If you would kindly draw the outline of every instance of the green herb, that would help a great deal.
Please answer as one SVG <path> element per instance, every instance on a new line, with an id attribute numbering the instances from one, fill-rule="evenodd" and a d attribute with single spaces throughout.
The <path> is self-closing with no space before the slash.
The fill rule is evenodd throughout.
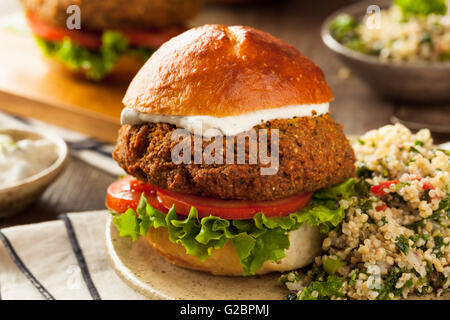
<path id="1" fill-rule="evenodd" d="M 429 194 L 431 189 L 428 189 L 424 191 L 421 196 L 420 199 L 422 201 L 430 202 L 431 199 Z"/>
<path id="2" fill-rule="evenodd" d="M 360 178 L 365 178 L 363 179 L 372 178 L 373 176 L 373 171 L 372 171 L 366 167 L 367 166 L 363 163 L 357 168 L 356 172 L 356 176 Z"/>
<path id="3" fill-rule="evenodd" d="M 378 161 L 379 165 L 382 167 L 383 171 L 382 173 L 384 177 L 389 178 L 390 176 L 390 171 L 387 165 L 384 160 L 382 160 L 382 159 Z"/>
<path id="4" fill-rule="evenodd" d="M 361 197 L 366 197 L 370 196 L 370 190 L 371 186 L 365 179 L 361 179 L 354 185 L 354 189 L 358 194 Z"/>
<path id="5" fill-rule="evenodd" d="M 395 5 L 396 5 L 402 9 L 403 13 L 407 14 L 416 15 L 428 15 L 434 13 L 442 15 L 445 15 L 447 9 L 445 0 L 394 0 Z"/>
<path id="6" fill-rule="evenodd" d="M 336 40 L 341 41 L 346 37 L 348 37 L 351 31 L 354 31 L 358 25 L 355 19 L 351 16 L 347 14 L 342 14 L 338 16 L 330 23 L 330 28 Z"/>
<path id="7" fill-rule="evenodd" d="M 437 258 L 443 257 L 441 256 L 443 255 L 442 252 L 440 250 L 441 247 L 445 245 L 444 244 L 443 237 L 441 236 L 435 236 L 433 237 L 434 243 L 434 251 Z"/>
<path id="8" fill-rule="evenodd" d="M 410 148 L 410 152 L 412 152 L 420 154 L 420 151 L 416 148 L 412 146 Z"/>
<path id="9" fill-rule="evenodd" d="M 450 157 L 450 151 L 449 150 L 441 149 L 436 149 L 436 151 L 440 151 L 444 153 L 445 154 Z M 450 52 L 449 53 L 450 55 Z"/>
<path id="10" fill-rule="evenodd" d="M 434 270 L 434 266 L 429 260 L 425 260 L 426 264 L 426 268 L 427 274 L 431 274 Z"/>
<path id="11" fill-rule="evenodd" d="M 329 275 L 325 281 L 316 281 L 312 282 L 309 286 L 302 290 L 302 291 L 298 297 L 298 300 L 323 300 L 328 299 L 332 297 L 342 297 L 345 295 L 339 291 L 342 288 L 343 282 L 341 278 Z"/>
<path id="12" fill-rule="evenodd" d="M 405 268 L 400 268 L 396 266 L 394 266 L 384 280 L 380 289 L 378 290 L 379 294 L 377 297 L 377 300 L 390 300 L 389 293 L 393 293 L 395 297 L 401 294 L 401 288 L 396 288 L 396 285 L 397 281 L 401 278 L 402 274 L 406 271 Z"/>
<path id="13" fill-rule="evenodd" d="M 386 216 L 383 216 L 381 219 L 381 222 L 384 224 L 382 225 L 386 225 L 388 222 Z"/>
<path id="14" fill-rule="evenodd" d="M 410 279 L 408 280 L 407 280 L 403 286 L 400 288 L 402 289 L 410 287 L 413 285 L 413 281 L 414 280 Z"/>
<path id="15" fill-rule="evenodd" d="M 360 145 L 364 145 L 365 143 L 362 139 L 358 139 L 358 142 Z"/>
<path id="16" fill-rule="evenodd" d="M 441 211 L 445 212 L 448 218 L 450 218 L 450 196 L 448 193 L 446 197 L 440 201 L 438 209 L 437 208 L 436 212 L 440 212 Z"/>
<path id="17" fill-rule="evenodd" d="M 424 228 L 425 226 L 425 219 L 422 219 L 405 226 L 408 227 L 406 228 L 413 230 L 417 233 L 419 229 L 420 228 Z"/>
<path id="18" fill-rule="evenodd" d="M 397 191 L 406 186 L 410 186 L 411 184 L 407 182 L 400 182 L 395 185 L 395 190 Z"/>
<path id="19" fill-rule="evenodd" d="M 329 257 L 324 261 L 323 266 L 323 268 L 328 274 L 333 275 L 336 273 L 339 268 L 346 265 L 346 263 L 340 259 L 340 257 L 333 258 Z"/>
<path id="20" fill-rule="evenodd" d="M 406 255 L 408 255 L 410 247 L 409 246 L 409 242 L 407 238 L 405 236 L 401 235 L 397 237 L 396 238 L 396 245 L 401 252 Z"/>
<path id="21" fill-rule="evenodd" d="M 362 272 L 358 269 L 356 269 L 356 270 L 352 275 L 349 279 L 348 277 L 348 284 L 349 286 L 353 286 L 356 282 L 356 279 L 357 281 L 359 274 Z"/>
<path id="22" fill-rule="evenodd" d="M 424 146 L 424 142 L 420 141 L 421 140 L 416 140 L 414 143 L 414 145 L 423 147 Z"/>
<path id="23" fill-rule="evenodd" d="M 289 283 L 296 282 L 300 280 L 300 276 L 297 271 L 293 271 L 291 272 L 290 272 L 281 276 L 279 279 L 279 281 L 283 284 Z"/>
<path id="24" fill-rule="evenodd" d="M 372 201 L 368 198 L 359 198 L 358 201 L 358 208 L 360 208 L 363 213 L 367 213 L 367 211 L 373 208 Z"/>
<path id="25" fill-rule="evenodd" d="M 358 24 L 354 18 L 347 14 L 340 14 L 336 19 L 331 22 L 330 27 L 331 33 L 335 39 L 347 47 L 353 50 L 361 52 L 365 52 L 365 47 L 359 36 L 356 31 Z"/>
<path id="26" fill-rule="evenodd" d="M 427 234 L 422 233 L 418 234 L 417 233 L 415 234 L 410 236 L 409 239 L 413 241 L 413 247 L 415 247 L 424 251 L 428 250 L 427 249 L 426 247 L 426 243 L 429 239 L 431 237 Z M 424 241 L 424 245 L 423 245 L 420 247 L 418 247 L 418 241 L 421 239 L 425 240 Z"/>

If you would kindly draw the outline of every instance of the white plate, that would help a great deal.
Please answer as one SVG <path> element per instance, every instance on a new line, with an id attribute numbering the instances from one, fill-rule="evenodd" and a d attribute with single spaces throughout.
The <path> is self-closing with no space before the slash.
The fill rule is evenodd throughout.
<path id="1" fill-rule="evenodd" d="M 121 279 L 128 285 L 144 296 L 151 299 L 228 300 L 282 300 L 288 292 L 279 282 L 280 273 L 261 276 L 247 277 L 234 277 L 214 276 L 206 273 L 180 268 L 164 260 L 146 241 L 143 237 L 133 243 L 130 238 L 121 238 L 115 226 L 112 222 L 112 217 L 109 216 L 106 227 L 106 252 L 111 265 Z"/>

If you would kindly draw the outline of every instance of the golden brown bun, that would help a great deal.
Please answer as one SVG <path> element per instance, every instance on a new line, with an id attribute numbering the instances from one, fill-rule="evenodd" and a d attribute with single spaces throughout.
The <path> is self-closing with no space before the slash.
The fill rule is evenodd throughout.
<path id="1" fill-rule="evenodd" d="M 177 115 L 208 115 L 222 117 L 242 114 L 258 110 L 301 104 L 316 104 L 328 102 L 334 98 L 320 68 L 296 49 L 267 33 L 248 27 L 238 26 L 207 25 L 192 29 L 166 42 L 146 63 L 131 82 L 123 101 L 125 106 L 146 113 Z"/>
<path id="2" fill-rule="evenodd" d="M 217 250 L 213 249 L 213 254 L 202 262 L 196 257 L 192 255 L 186 254 L 185 248 L 181 244 L 177 244 L 170 241 L 167 228 L 150 228 L 146 238 L 150 245 L 168 261 L 180 267 L 207 272 L 217 275 L 236 276 L 243 276 L 239 259 L 230 240 L 222 249 Z M 313 262 L 314 258 L 320 254 L 322 237 L 317 228 L 304 224 L 299 229 L 290 232 L 289 236 L 290 242 L 290 248 L 286 252 L 286 257 L 278 262 L 267 262 L 255 273 L 259 275 L 275 272 L 285 272 L 303 267 Z"/>

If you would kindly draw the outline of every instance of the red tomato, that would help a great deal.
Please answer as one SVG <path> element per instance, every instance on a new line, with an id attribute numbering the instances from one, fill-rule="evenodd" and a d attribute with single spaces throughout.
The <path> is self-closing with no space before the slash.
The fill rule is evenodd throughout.
<path id="1" fill-rule="evenodd" d="M 387 206 L 384 202 L 382 205 L 378 206 L 375 208 L 377 212 L 387 209 Z"/>
<path id="2" fill-rule="evenodd" d="M 157 198 L 156 188 L 149 184 L 145 184 L 130 176 L 126 176 L 110 185 L 107 190 L 106 201 L 106 206 L 113 211 L 120 213 L 124 213 L 130 208 L 135 210 L 139 203 L 142 193 L 145 193 L 147 200 L 154 208 L 164 212 L 169 211 L 161 205 Z"/>
<path id="3" fill-rule="evenodd" d="M 384 196 L 387 193 L 383 191 L 386 189 L 390 187 L 390 185 L 394 184 L 398 184 L 398 181 L 394 180 L 393 181 L 389 181 L 383 182 L 377 185 L 371 187 L 370 191 L 377 196 L 380 197 Z"/>
<path id="4" fill-rule="evenodd" d="M 434 186 L 429 182 L 425 182 L 423 185 L 422 189 L 423 187 L 423 191 L 424 190 L 434 189 Z"/>
<path id="5" fill-rule="evenodd" d="M 77 30 L 70 30 L 66 28 L 52 25 L 41 20 L 32 13 L 27 13 L 28 22 L 34 34 L 44 39 L 52 41 L 62 41 L 65 37 L 69 37 L 72 41 L 84 47 L 91 49 L 97 49 L 101 47 L 102 42 L 101 37 L 101 33 L 90 32 Z"/>
<path id="6" fill-rule="evenodd" d="M 199 217 L 203 217 L 211 215 L 218 216 L 224 219 L 234 220 L 243 219 L 251 219 L 256 213 L 263 212 L 266 217 L 283 216 L 298 211 L 307 205 L 312 197 L 312 193 L 308 193 L 279 200 L 265 201 L 237 200 L 223 200 L 193 195 L 176 193 L 158 188 L 157 194 L 158 200 L 162 203 L 164 207 L 169 208 L 175 204 L 176 212 L 182 215 L 188 215 L 192 205 L 198 210 Z"/>
<path id="7" fill-rule="evenodd" d="M 203 217 L 212 215 L 231 220 L 246 219 L 251 219 L 256 213 L 263 212 L 267 217 L 282 216 L 295 212 L 306 206 L 312 197 L 312 193 L 296 196 L 292 196 L 285 199 L 269 201 L 224 200 L 192 195 L 178 193 L 165 190 L 150 185 L 139 182 L 133 177 L 128 176 L 110 185 L 108 189 L 106 203 L 109 208 L 117 212 L 123 213 L 129 208 L 136 208 L 138 204 L 141 193 L 144 192 L 149 200 L 150 204 L 160 211 L 167 212 L 174 204 L 177 214 L 188 216 L 192 205 L 198 210 L 199 217 Z"/>
<path id="8" fill-rule="evenodd" d="M 131 45 L 144 47 L 149 48 L 158 48 L 164 43 L 171 39 L 173 37 L 185 31 L 185 28 L 178 27 L 174 27 L 169 29 L 149 31 L 144 31 L 128 30 L 122 31 L 129 40 Z"/>
<path id="9" fill-rule="evenodd" d="M 65 37 L 69 37 L 74 42 L 84 47 L 91 49 L 99 49 L 102 44 L 102 32 L 95 32 L 76 30 L 70 30 L 64 27 L 56 26 L 41 20 L 32 13 L 27 13 L 29 24 L 34 34 L 42 38 L 52 41 L 62 41 Z M 173 27 L 161 30 L 148 30 L 144 31 L 134 30 L 125 30 L 121 31 L 129 40 L 131 45 L 136 46 L 140 46 L 148 48 L 157 48 L 173 37 L 185 31 L 187 29 L 180 27 Z"/>

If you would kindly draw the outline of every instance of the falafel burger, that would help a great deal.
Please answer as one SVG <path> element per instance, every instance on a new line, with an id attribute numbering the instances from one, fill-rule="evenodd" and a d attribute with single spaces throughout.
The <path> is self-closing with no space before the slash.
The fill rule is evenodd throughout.
<path id="1" fill-rule="evenodd" d="M 55 59 L 66 69 L 92 80 L 100 80 L 110 74 L 135 74 L 155 50 L 164 42 L 188 29 L 187 22 L 200 10 L 204 0 L 110 0 L 106 1 L 90 0 L 21 0 L 31 30 L 45 55 Z"/>
<path id="2" fill-rule="evenodd" d="M 345 200 L 352 198 L 355 156 L 341 126 L 329 116 L 329 102 L 334 98 L 320 68 L 294 48 L 269 34 L 249 27 L 238 26 L 206 25 L 188 31 L 168 41 L 148 60 L 131 83 L 123 100 L 122 125 L 113 157 L 128 174 L 108 187 L 106 203 L 113 216 L 113 221 L 122 237 L 143 238 L 168 261 L 182 267 L 209 272 L 216 275 L 245 276 L 297 269 L 311 263 L 320 252 L 323 235 L 336 228 L 345 215 Z"/>

